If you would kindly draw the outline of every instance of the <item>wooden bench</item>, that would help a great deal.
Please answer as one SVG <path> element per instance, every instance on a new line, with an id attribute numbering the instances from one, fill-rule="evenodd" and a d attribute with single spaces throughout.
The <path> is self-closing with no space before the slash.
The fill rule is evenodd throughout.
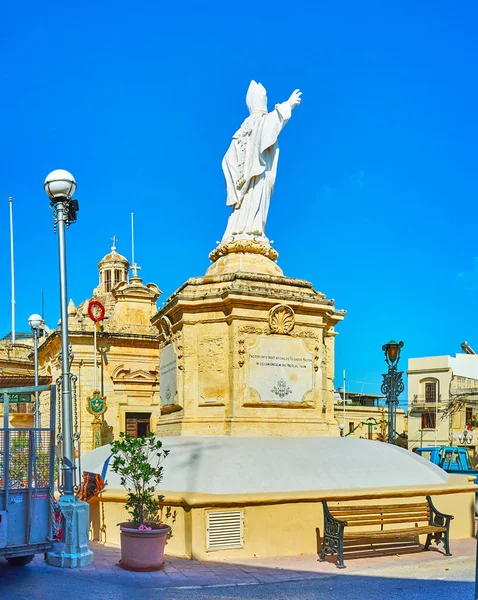
<path id="1" fill-rule="evenodd" d="M 351 541 L 366 539 L 380 541 L 392 538 L 400 540 L 421 535 L 427 535 L 424 550 L 428 550 L 432 539 L 438 541 L 443 539 L 446 556 L 451 556 L 449 545 L 449 528 L 450 522 L 454 517 L 440 512 L 434 507 L 431 498 L 427 495 L 426 502 L 410 504 L 354 505 L 344 504 L 329 506 L 326 500 L 322 500 L 324 516 L 324 527 L 320 557 L 321 562 L 325 561 L 326 554 L 338 556 L 338 568 L 345 568 L 343 557 L 344 540 Z M 398 528 L 395 524 L 401 524 Z"/>

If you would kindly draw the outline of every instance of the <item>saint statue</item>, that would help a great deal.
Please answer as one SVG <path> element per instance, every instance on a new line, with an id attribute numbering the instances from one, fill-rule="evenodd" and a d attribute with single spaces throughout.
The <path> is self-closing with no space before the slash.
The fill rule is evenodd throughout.
<path id="1" fill-rule="evenodd" d="M 273 111 L 268 114 L 266 90 L 261 84 L 251 80 L 246 97 L 246 104 L 250 113 L 234 136 L 222 162 L 222 166 L 227 186 L 227 205 L 233 207 L 222 242 L 228 242 L 242 239 L 268 243 L 269 241 L 265 235 L 265 225 L 275 181 L 279 154 L 278 137 L 282 129 L 290 118 L 292 109 L 301 103 L 301 91 L 295 90 L 287 101 L 276 105 Z"/>

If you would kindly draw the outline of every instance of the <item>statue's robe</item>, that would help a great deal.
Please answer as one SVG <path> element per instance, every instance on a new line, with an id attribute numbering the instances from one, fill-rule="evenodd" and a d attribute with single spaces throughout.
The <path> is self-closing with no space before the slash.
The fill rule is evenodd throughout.
<path id="1" fill-rule="evenodd" d="M 271 113 L 253 113 L 243 122 L 240 128 L 235 134 L 222 162 L 222 166 L 227 186 L 227 205 L 233 207 L 222 242 L 227 242 L 234 238 L 246 239 L 250 238 L 259 241 L 268 241 L 265 235 L 265 226 L 271 197 L 273 192 L 279 155 L 278 136 L 292 114 L 288 101 L 277 105 Z"/>

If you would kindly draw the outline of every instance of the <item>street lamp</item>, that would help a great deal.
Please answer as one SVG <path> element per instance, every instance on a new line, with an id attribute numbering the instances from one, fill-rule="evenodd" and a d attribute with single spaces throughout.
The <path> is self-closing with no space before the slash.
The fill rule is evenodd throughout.
<path id="1" fill-rule="evenodd" d="M 29 317 L 28 322 L 33 334 L 34 344 L 34 368 L 35 386 L 39 386 L 38 379 L 38 341 L 43 333 L 44 322 L 41 316 L 37 314 L 34 314 Z M 34 429 L 39 429 L 41 425 L 40 418 L 39 393 L 35 390 Z"/>
<path id="2" fill-rule="evenodd" d="M 340 435 L 342 438 L 344 435 L 345 424 L 344 423 L 340 423 L 339 425 Z"/>
<path id="3" fill-rule="evenodd" d="M 388 415 L 388 443 L 392 444 L 396 444 L 396 413 L 398 405 L 398 397 L 404 390 L 404 384 L 402 378 L 403 372 L 398 372 L 398 363 L 400 359 L 401 349 L 404 345 L 403 341 L 399 342 L 392 340 L 382 346 L 385 356 L 385 360 L 388 366 L 388 372 L 383 375 L 383 383 L 381 387 L 381 392 L 387 397 Z"/>
<path id="4" fill-rule="evenodd" d="M 458 437 L 460 443 L 465 445 L 465 448 L 469 442 L 470 444 L 474 436 L 469 432 L 470 431 L 465 430 Z"/>
<path id="5" fill-rule="evenodd" d="M 92 562 L 93 555 L 88 546 L 89 514 L 89 505 L 77 499 L 74 493 L 74 452 L 72 410 L 72 376 L 70 371 L 68 329 L 66 259 L 66 246 L 65 235 L 66 227 L 75 222 L 79 208 L 77 200 L 72 199 L 76 186 L 75 178 L 66 170 L 55 170 L 45 178 L 44 188 L 51 201 L 50 205 L 54 214 L 54 227 L 58 232 L 60 291 L 61 337 L 61 463 L 62 478 L 61 494 L 58 503 L 65 521 L 63 546 L 60 550 L 47 553 L 47 559 L 50 564 L 63 567 L 75 567 L 86 566 Z"/>

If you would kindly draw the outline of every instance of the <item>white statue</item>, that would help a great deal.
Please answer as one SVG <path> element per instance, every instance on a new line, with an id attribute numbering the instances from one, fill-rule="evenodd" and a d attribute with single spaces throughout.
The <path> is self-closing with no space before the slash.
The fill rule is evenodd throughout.
<path id="1" fill-rule="evenodd" d="M 265 235 L 265 225 L 275 181 L 279 154 L 278 137 L 282 129 L 290 118 L 292 109 L 301 103 L 301 91 L 295 90 L 287 101 L 276 105 L 274 110 L 268 114 L 266 91 L 262 84 L 251 81 L 246 97 L 246 103 L 250 113 L 234 136 L 229 148 L 223 158 L 222 165 L 227 187 L 227 205 L 233 207 L 222 242 L 226 242 L 239 239 L 250 239 L 260 242 L 270 242 Z"/>

